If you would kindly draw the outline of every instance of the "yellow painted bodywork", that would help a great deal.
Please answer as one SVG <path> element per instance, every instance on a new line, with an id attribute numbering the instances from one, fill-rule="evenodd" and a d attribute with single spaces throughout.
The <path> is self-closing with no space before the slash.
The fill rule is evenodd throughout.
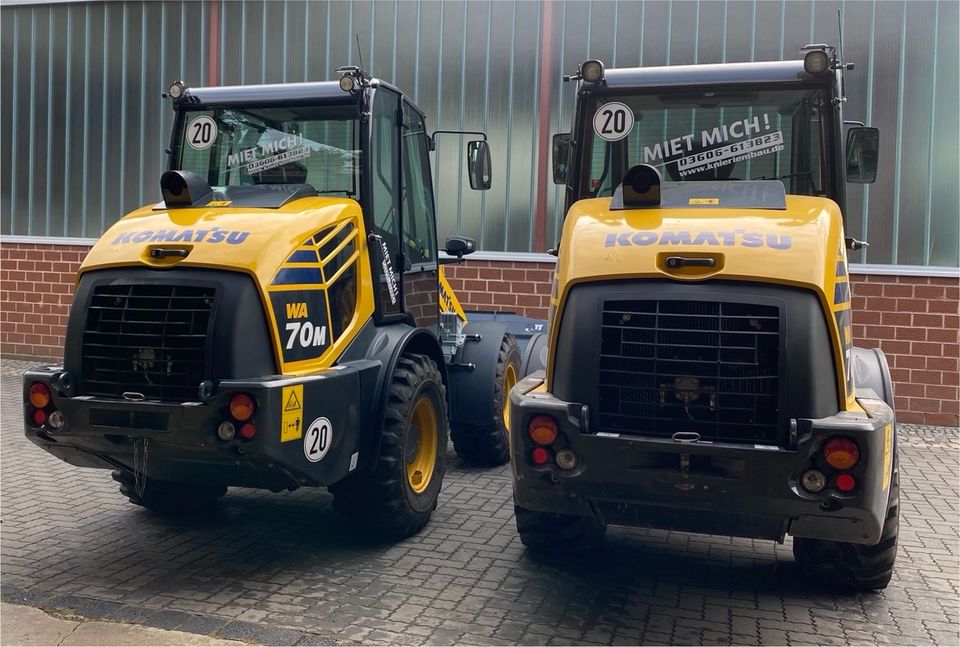
<path id="1" fill-rule="evenodd" d="M 850 296 L 842 219 L 839 207 L 831 199 L 788 195 L 785 210 L 759 209 L 736 209 L 711 206 L 610 210 L 610 198 L 584 199 L 572 205 L 565 220 L 556 273 L 556 289 L 551 299 L 550 347 L 555 350 L 560 317 L 571 288 L 579 283 L 625 279 L 668 279 L 679 282 L 699 282 L 717 279 L 791 286 L 815 291 L 823 307 L 829 328 L 836 364 L 839 399 L 849 411 L 856 408 L 852 381 L 847 379 L 849 352 L 852 342 L 849 323 Z M 676 271 L 665 267 L 666 256 L 680 252 L 686 257 L 713 257 L 715 267 L 686 267 Z M 551 391 L 554 353 L 548 354 L 547 389 Z"/>
<path id="2" fill-rule="evenodd" d="M 468 323 L 467 317 L 454 291 L 445 276 L 444 270 L 444 266 L 440 265 L 438 275 L 439 291 L 440 309 L 444 312 L 451 312 L 456 314 L 464 324 Z"/>
<path id="3" fill-rule="evenodd" d="M 148 205 L 127 215 L 108 230 L 93 247 L 79 270 L 79 274 L 99 269 L 138 266 L 157 269 L 194 267 L 242 272 L 254 278 L 270 326 L 278 372 L 290 375 L 303 375 L 332 365 L 374 312 L 374 287 L 369 262 L 359 262 L 368 257 L 367 241 L 360 205 L 352 199 L 342 198 L 309 197 L 295 200 L 279 208 L 198 207 L 169 210 Z M 319 357 L 293 362 L 283 362 L 281 333 L 268 295 L 272 291 L 325 289 L 337 276 L 328 277 L 325 283 L 271 285 L 280 268 L 319 268 L 324 263 L 292 263 L 286 261 L 294 251 L 319 248 L 350 223 L 354 224 L 354 233 L 331 253 L 328 258 L 353 241 L 356 247 L 354 258 L 342 267 L 355 263 L 357 268 L 357 303 L 352 320 L 341 335 L 332 341 Z M 157 248 L 188 250 L 187 257 L 151 258 L 150 249 Z M 335 226 L 321 241 L 312 242 L 317 232 Z"/>

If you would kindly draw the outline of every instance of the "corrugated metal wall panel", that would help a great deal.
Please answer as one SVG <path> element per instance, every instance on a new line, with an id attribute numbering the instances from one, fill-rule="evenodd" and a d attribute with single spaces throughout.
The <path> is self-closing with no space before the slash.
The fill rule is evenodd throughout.
<path id="1" fill-rule="evenodd" d="M 167 2 L 103 2 L 3 6 L 0 33 L 4 87 L 0 124 L 6 145 L 0 153 L 0 234 L 95 237 L 124 212 L 156 198 L 172 116 L 160 92 L 177 77 L 195 85 L 275 82 L 329 79 L 338 65 L 359 63 L 356 34 L 368 69 L 408 91 L 428 114 L 431 127 L 483 129 L 489 133 L 495 162 L 494 187 L 483 194 L 466 189 L 462 137 L 441 137 L 434 159 L 441 237 L 458 231 L 478 239 L 482 250 L 539 252 L 537 214 L 543 216 L 543 248 L 555 246 L 562 226 L 562 190 L 551 184 L 547 135 L 569 129 L 574 88 L 560 79 L 589 56 L 620 66 L 747 61 L 794 57 L 804 42 L 836 42 L 836 10 L 843 9 L 846 55 L 858 68 L 848 75 L 847 116 L 882 128 L 881 169 L 876 185 L 850 188 L 848 233 L 872 242 L 868 252 L 851 255 L 858 262 L 956 266 L 960 255 L 957 175 L 960 122 L 955 106 L 957 95 L 958 6 L 956 2 L 729 1 L 571 2 L 400 1 L 304 2 L 299 1 Z M 538 200 L 541 168 L 547 173 L 545 198 Z M 550 124 L 541 131 L 541 107 Z"/>
<path id="2" fill-rule="evenodd" d="M 922 222 L 929 233 L 926 238 L 929 255 L 923 259 L 923 264 L 953 266 L 957 264 L 960 221 L 958 214 L 958 161 L 960 146 L 960 111 L 956 110 L 960 94 L 960 74 L 957 67 L 957 53 L 960 49 L 960 4 L 953 2 L 939 3 L 935 44 L 936 60 L 936 72 L 934 84 L 933 113 L 930 117 L 930 157 L 928 161 L 927 186 L 927 203 Z"/>

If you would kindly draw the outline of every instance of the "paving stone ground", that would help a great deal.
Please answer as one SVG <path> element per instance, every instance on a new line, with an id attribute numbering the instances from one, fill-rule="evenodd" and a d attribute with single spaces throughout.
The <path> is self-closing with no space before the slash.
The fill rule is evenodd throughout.
<path id="1" fill-rule="evenodd" d="M 960 554 L 958 524 L 959 430 L 901 425 L 902 520 L 897 568 L 890 587 L 879 593 L 851 594 L 805 580 L 794 563 L 789 539 L 784 543 L 611 527 L 602 552 L 583 558 L 540 560 L 526 552 L 515 532 L 508 468 L 476 469 L 462 465 L 451 450 L 439 507 L 425 531 L 393 546 L 371 545 L 344 529 L 324 490 L 308 489 L 278 494 L 231 488 L 218 514 L 200 521 L 166 519 L 126 503 L 106 471 L 75 469 L 26 442 L 21 426 L 19 374 L 28 364 L 5 361 L 2 368 L 2 433 L 0 437 L 0 572 L 4 599 L 45 608 L 66 608 L 83 615 L 263 643 L 468 644 L 959 644 Z"/>

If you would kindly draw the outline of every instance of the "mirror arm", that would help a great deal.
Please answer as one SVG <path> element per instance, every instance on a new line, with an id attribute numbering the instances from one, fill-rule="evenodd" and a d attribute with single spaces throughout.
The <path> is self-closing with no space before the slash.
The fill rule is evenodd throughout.
<path id="1" fill-rule="evenodd" d="M 430 141 L 433 142 L 433 147 L 435 147 L 436 137 L 439 134 L 447 134 L 470 135 L 478 135 L 482 137 L 483 141 L 487 141 L 487 136 L 485 132 L 479 131 L 455 130 L 435 130 L 429 137 Z"/>
<path id="2" fill-rule="evenodd" d="M 440 256 L 438 259 L 438 265 L 462 264 L 465 260 L 463 256 Z"/>
<path id="3" fill-rule="evenodd" d="M 861 127 L 865 127 L 865 123 L 860 121 L 852 120 L 846 120 L 842 123 L 845 125 L 857 126 Z"/>
<path id="4" fill-rule="evenodd" d="M 861 241 L 849 236 L 844 238 L 846 248 L 852 251 L 857 251 L 864 248 L 869 247 L 869 243 L 865 241 Z"/>

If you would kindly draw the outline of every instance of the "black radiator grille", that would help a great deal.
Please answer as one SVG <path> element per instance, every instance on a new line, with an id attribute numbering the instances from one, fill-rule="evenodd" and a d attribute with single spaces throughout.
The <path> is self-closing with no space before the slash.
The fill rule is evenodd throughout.
<path id="1" fill-rule="evenodd" d="M 778 397 L 780 314 L 777 306 L 722 302 L 635 300 L 604 301 L 599 369 L 599 431 L 671 438 L 675 432 L 697 432 L 703 440 L 778 444 Z"/>
<path id="2" fill-rule="evenodd" d="M 125 391 L 143 394 L 146 399 L 168 401 L 192 401 L 197 399 L 198 386 L 207 376 L 206 349 L 208 328 L 214 303 L 215 289 L 211 287 L 145 284 L 130 285 L 103 285 L 95 287 L 91 296 L 83 334 L 82 351 L 82 381 L 85 394 L 120 398 Z"/>

